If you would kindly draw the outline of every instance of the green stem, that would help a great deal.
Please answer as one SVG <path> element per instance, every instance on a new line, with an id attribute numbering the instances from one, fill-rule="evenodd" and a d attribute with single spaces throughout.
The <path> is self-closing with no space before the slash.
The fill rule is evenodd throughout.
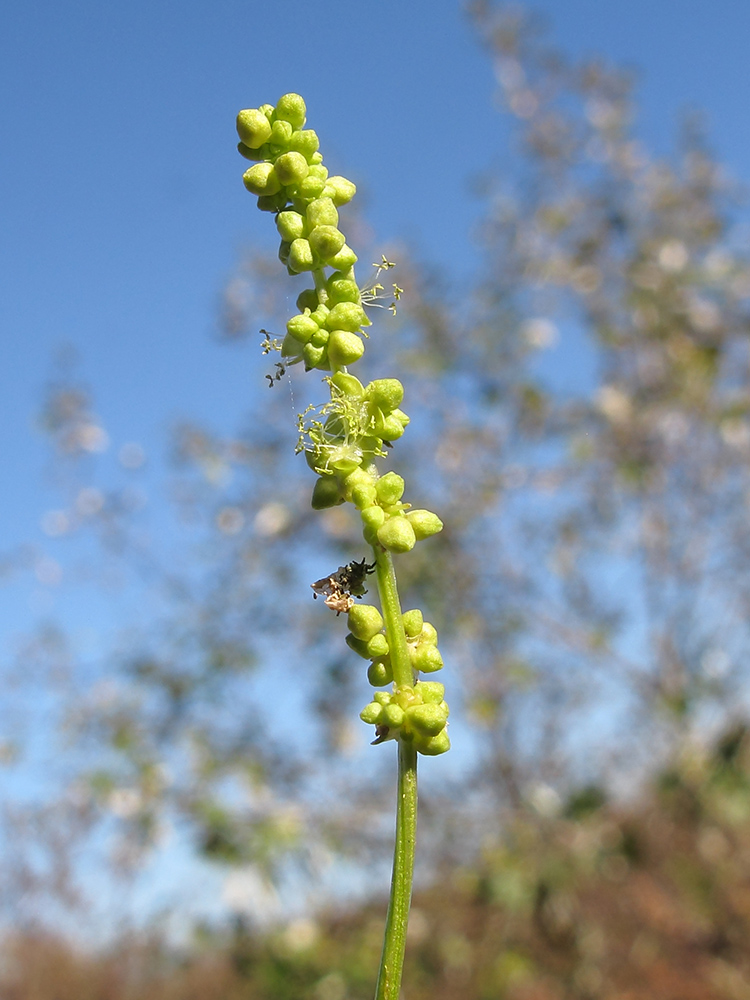
<path id="1" fill-rule="evenodd" d="M 315 288 L 318 294 L 318 300 L 322 305 L 328 302 L 328 293 L 326 287 L 326 281 L 327 281 L 324 269 L 319 269 L 313 270 L 312 275 L 314 282 Z"/>
<path id="2" fill-rule="evenodd" d="M 398 791 L 393 870 L 381 961 L 376 991 L 376 1000 L 398 1000 L 404 960 L 408 919 L 412 891 L 417 817 L 417 753 L 411 744 L 398 740 Z M 413 686 L 414 677 L 405 635 L 393 561 L 390 553 L 375 546 L 374 550 L 376 565 L 376 577 L 395 683 L 397 687 Z"/>
<path id="3" fill-rule="evenodd" d="M 398 764 L 398 794 L 393 871 L 382 955 L 376 990 L 376 1000 L 398 1000 L 404 960 L 408 920 L 412 889 L 417 819 L 417 751 L 409 744 L 399 741 Z"/>
<path id="4" fill-rule="evenodd" d="M 391 553 L 375 545 L 373 549 L 375 555 L 377 583 L 395 683 L 397 687 L 412 686 L 414 678 L 402 618 L 395 573 Z"/>

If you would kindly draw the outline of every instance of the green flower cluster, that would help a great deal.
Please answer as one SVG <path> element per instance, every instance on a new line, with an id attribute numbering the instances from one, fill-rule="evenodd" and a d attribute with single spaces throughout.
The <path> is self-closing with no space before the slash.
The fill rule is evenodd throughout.
<path id="1" fill-rule="evenodd" d="M 425 755 L 436 756 L 451 749 L 446 727 L 449 709 L 444 697 L 444 685 L 437 682 L 418 682 L 412 687 L 398 687 L 392 693 L 376 691 L 372 700 L 359 715 L 365 723 L 376 725 L 377 743 L 396 738 L 413 744 L 416 750 Z"/>
<path id="2" fill-rule="evenodd" d="M 365 385 L 346 369 L 364 355 L 366 328 L 372 324 L 363 307 L 373 302 L 372 287 L 361 289 L 354 274 L 356 258 L 339 226 L 338 208 L 350 201 L 357 189 L 347 178 L 328 175 L 314 130 L 304 128 L 307 108 L 299 94 L 286 94 L 275 104 L 241 111 L 237 118 L 240 154 L 255 163 L 244 174 L 245 187 L 258 197 L 258 208 L 275 213 L 281 244 L 278 256 L 292 275 L 310 271 L 315 285 L 297 296 L 297 313 L 288 320 L 281 350 L 286 364 L 303 363 L 306 370 L 326 371 L 331 398 L 320 407 L 309 407 L 299 418 L 300 441 L 298 447 L 318 477 L 312 493 L 312 508 L 320 510 L 350 501 L 359 510 L 365 540 L 373 549 L 378 567 L 381 555 L 409 552 L 417 542 L 439 532 L 443 526 L 436 514 L 404 503 L 404 479 L 394 472 L 380 473 L 376 460 L 386 457 L 385 446 L 401 438 L 410 418 L 399 408 L 405 391 L 397 378 L 376 379 Z M 328 605 L 338 611 L 349 609 L 349 646 L 371 662 L 367 677 L 375 687 L 397 682 L 392 696 L 379 691 L 361 718 L 378 726 L 378 742 L 394 737 L 412 742 L 418 751 L 435 756 L 451 746 L 445 729 L 448 713 L 442 686 L 416 681 L 419 672 L 430 673 L 443 667 L 435 629 L 415 610 L 401 616 L 402 634 L 395 640 L 401 652 L 394 671 L 387 629 L 376 607 L 356 606 L 334 576 L 328 580 Z M 405 647 L 411 664 L 412 685 L 405 683 L 410 672 Z M 393 266 L 384 259 L 377 271 Z"/>
<path id="3" fill-rule="evenodd" d="M 347 644 L 359 655 L 372 661 L 367 678 L 374 687 L 383 687 L 393 682 L 393 672 L 390 656 L 390 650 L 382 617 L 378 609 L 370 605 L 354 605 L 348 612 L 348 625 L 350 632 L 346 638 Z M 413 674 L 435 672 L 443 667 L 442 657 L 437 647 L 437 631 L 429 622 L 425 622 L 421 610 L 415 609 L 401 615 Z"/>

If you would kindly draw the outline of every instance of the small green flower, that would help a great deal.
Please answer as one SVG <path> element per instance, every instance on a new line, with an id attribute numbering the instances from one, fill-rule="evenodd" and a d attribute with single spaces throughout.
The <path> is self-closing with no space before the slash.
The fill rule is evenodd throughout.
<path id="1" fill-rule="evenodd" d="M 313 155 L 319 148 L 319 140 L 316 132 L 310 129 L 293 132 L 289 144 L 290 151 L 295 151 L 300 153 L 310 162 Z"/>
<path id="2" fill-rule="evenodd" d="M 384 548 L 395 553 L 405 553 L 411 550 L 416 543 L 415 531 L 404 516 L 396 516 L 388 519 L 377 531 L 377 539 Z"/>
<path id="3" fill-rule="evenodd" d="M 262 162 L 250 167 L 243 175 L 243 181 L 247 189 L 253 194 L 269 196 L 276 194 L 280 191 L 281 183 L 272 163 Z"/>
<path id="4" fill-rule="evenodd" d="M 339 215 L 337 210 L 330 198 L 322 197 L 314 200 L 307 206 L 306 213 L 306 217 L 308 225 L 312 229 L 318 226 L 328 226 L 337 227 L 339 220 Z"/>
<path id="5" fill-rule="evenodd" d="M 275 221 L 281 239 L 290 243 L 295 239 L 304 237 L 307 231 L 307 226 L 304 217 L 298 212 L 291 210 L 280 212 Z"/>
<path id="6" fill-rule="evenodd" d="M 282 96 L 277 103 L 273 113 L 275 118 L 289 122 L 294 128 L 299 129 L 304 125 L 306 117 L 306 106 L 304 100 L 300 95 L 293 93 L 289 93 Z"/>
<path id="7" fill-rule="evenodd" d="M 374 380 L 368 384 L 366 391 L 374 409 L 380 409 L 384 414 L 389 414 L 399 406 L 403 399 L 404 392 L 402 383 L 398 379 L 392 378 Z"/>
<path id="8" fill-rule="evenodd" d="M 289 268 L 294 272 L 299 273 L 313 268 L 315 262 L 311 246 L 307 239 L 299 238 L 292 241 L 287 262 Z"/>
<path id="9" fill-rule="evenodd" d="M 443 527 L 443 523 L 438 516 L 428 510 L 418 509 L 407 511 L 406 516 L 414 530 L 417 540 L 422 540 L 431 536 L 441 531 Z"/>
<path id="10" fill-rule="evenodd" d="M 419 691 L 423 704 L 439 704 L 443 702 L 445 689 L 443 684 L 439 682 L 429 681 L 420 681 L 415 689 Z"/>
<path id="11" fill-rule="evenodd" d="M 424 624 L 422 612 L 418 608 L 407 612 L 402 615 L 402 621 L 407 638 L 415 638 L 420 635 Z"/>
<path id="12" fill-rule="evenodd" d="M 341 176 L 333 176 L 328 179 L 324 192 L 327 196 L 331 198 L 336 206 L 341 206 L 350 202 L 356 193 L 356 186 L 349 180 Z"/>
<path id="13" fill-rule="evenodd" d="M 356 604 L 349 610 L 347 622 L 350 632 L 357 638 L 366 642 L 380 633 L 383 627 L 383 619 L 378 609 L 373 606 L 364 604 Z"/>
<path id="14" fill-rule="evenodd" d="M 444 729 L 437 735 L 424 741 L 415 741 L 415 745 L 417 750 L 424 755 L 436 756 L 446 752 L 451 748 L 450 740 L 446 729 Z"/>
<path id="15" fill-rule="evenodd" d="M 393 679 L 393 675 L 391 663 L 388 659 L 373 661 L 368 669 L 367 676 L 369 683 L 374 687 L 381 687 L 392 683 Z"/>
<path id="16" fill-rule="evenodd" d="M 328 262 L 345 246 L 345 237 L 335 226 L 327 225 L 319 225 L 310 231 L 309 236 L 310 244 L 316 254 L 322 261 Z"/>
<path id="17" fill-rule="evenodd" d="M 239 112 L 236 123 L 239 137 L 242 143 L 250 149 L 256 149 L 268 141 L 272 132 L 272 128 L 266 116 L 258 109 L 247 109 Z"/>
<path id="18" fill-rule="evenodd" d="M 381 503 L 388 504 L 396 504 L 401 498 L 405 488 L 405 483 L 403 478 L 399 475 L 393 472 L 389 472 L 378 479 L 375 485 L 378 498 Z"/>
<path id="19" fill-rule="evenodd" d="M 286 148 L 290 141 L 293 134 L 293 128 L 290 123 L 281 120 L 277 120 L 272 123 L 269 145 Z"/>
<path id="20" fill-rule="evenodd" d="M 440 670 L 443 666 L 443 659 L 436 646 L 428 645 L 419 645 L 414 652 L 413 663 L 414 668 L 419 671 L 425 673 L 431 673 Z"/>
<path id="21" fill-rule="evenodd" d="M 374 701 L 366 706 L 360 713 L 360 719 L 364 722 L 371 725 L 376 725 L 380 724 L 383 717 L 384 710 L 384 706 Z"/>
<path id="22" fill-rule="evenodd" d="M 345 244 L 338 253 L 328 259 L 328 265 L 342 271 L 348 271 L 356 264 L 358 257 L 349 246 Z"/>
<path id="23" fill-rule="evenodd" d="M 340 492 L 339 486 L 334 477 L 321 477 L 317 480 L 313 489 L 311 501 L 311 505 L 314 510 L 322 510 L 339 505 L 345 501 Z"/>
<path id="24" fill-rule="evenodd" d="M 334 365 L 347 366 L 356 362 L 363 354 L 365 349 L 362 340 L 354 333 L 339 329 L 335 329 L 330 335 L 328 346 L 328 357 Z"/>
<path id="25" fill-rule="evenodd" d="M 375 659 L 383 657 L 389 653 L 389 645 L 386 637 L 383 633 L 378 633 L 371 638 L 367 643 L 367 651 L 370 658 Z"/>
<path id="26" fill-rule="evenodd" d="M 310 168 L 304 156 L 300 153 L 291 151 L 283 154 L 276 159 L 274 166 L 279 179 L 283 185 L 295 185 L 301 182 L 307 175 Z"/>

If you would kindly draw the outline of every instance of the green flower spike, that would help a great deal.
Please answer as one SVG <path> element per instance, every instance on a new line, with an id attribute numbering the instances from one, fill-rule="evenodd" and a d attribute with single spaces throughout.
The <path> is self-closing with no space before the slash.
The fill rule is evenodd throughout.
<path id="1" fill-rule="evenodd" d="M 398 747 L 397 839 L 389 908 L 376 1000 L 398 1000 L 414 860 L 417 755 L 438 756 L 451 748 L 446 726 L 449 713 L 442 684 L 418 679 L 442 668 L 443 660 L 437 646 L 437 633 L 417 608 L 401 613 L 393 554 L 407 554 L 417 543 L 439 532 L 443 526 L 437 514 L 404 503 L 405 483 L 401 474 L 379 468 L 410 422 L 401 408 L 405 390 L 398 378 L 378 378 L 365 385 L 349 370 L 365 354 L 366 329 L 372 325 L 366 311 L 387 294 L 376 278 L 394 265 L 383 256 L 374 280 L 360 286 L 354 271 L 358 256 L 347 243 L 340 209 L 353 199 L 357 186 L 341 175 L 329 175 L 315 130 L 306 129 L 306 105 L 300 94 L 288 93 L 275 104 L 241 111 L 237 118 L 240 154 L 252 163 L 242 178 L 262 211 L 273 212 L 280 241 L 279 258 L 292 276 L 310 272 L 313 285 L 296 296 L 297 313 L 289 318 L 280 348 L 285 365 L 299 364 L 328 373 L 323 381 L 331 392 L 328 401 L 308 407 L 298 418 L 298 449 L 316 475 L 311 504 L 316 511 L 351 502 L 360 513 L 364 541 L 373 548 L 370 560 L 354 561 L 312 584 L 314 592 L 336 615 L 347 614 L 347 646 L 368 662 L 367 679 L 376 690 L 359 717 L 375 729 L 375 744 L 395 742 Z M 376 586 L 381 608 L 357 603 L 371 584 Z M 393 284 L 392 312 L 403 290 Z"/>

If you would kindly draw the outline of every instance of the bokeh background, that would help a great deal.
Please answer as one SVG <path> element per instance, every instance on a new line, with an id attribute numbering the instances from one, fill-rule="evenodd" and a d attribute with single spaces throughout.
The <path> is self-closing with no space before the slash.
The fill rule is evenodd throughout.
<path id="1" fill-rule="evenodd" d="M 358 196 L 341 218 L 364 272 L 386 253 L 406 294 L 395 317 L 378 314 L 367 354 L 367 377 L 399 375 L 413 423 L 391 457 L 413 503 L 439 511 L 447 529 L 399 564 L 405 606 L 420 606 L 441 632 L 454 750 L 423 765 L 417 882 L 404 997 L 744 998 L 750 996 L 750 751 L 748 741 L 750 231 L 743 182 L 750 175 L 748 11 L 741 3 L 490 3 L 333 3 L 322 10 L 303 3 L 24 4 L 3 14 L 0 41 L 5 195 L 1 243 L 2 419 L 0 806 L 2 995 L 15 998 L 361 998 L 374 988 L 393 829 L 393 746 L 372 747 L 357 716 L 370 690 L 338 623 L 310 600 L 309 583 L 364 553 L 358 526 L 344 508 L 312 513 L 309 469 L 295 453 L 297 412 L 323 397 L 317 376 L 294 370 L 269 388 L 259 329 L 279 332 L 305 279 L 288 280 L 277 262 L 274 228 L 243 189 L 233 127 L 236 110 L 302 92 L 329 167 L 357 182 Z"/>

